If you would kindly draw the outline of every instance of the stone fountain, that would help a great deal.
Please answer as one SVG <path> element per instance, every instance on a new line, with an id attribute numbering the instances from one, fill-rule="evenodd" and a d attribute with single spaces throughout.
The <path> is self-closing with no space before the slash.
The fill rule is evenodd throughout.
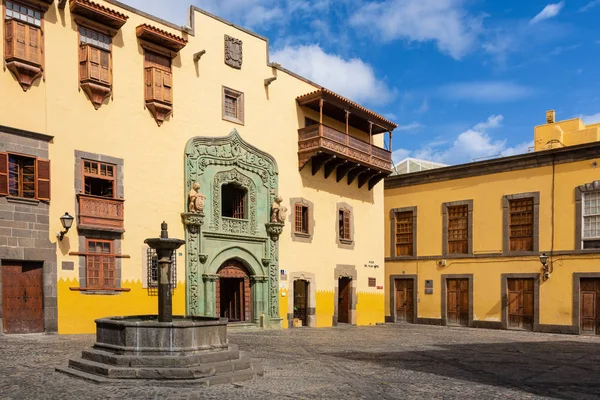
<path id="1" fill-rule="evenodd" d="M 123 383 L 146 382 L 153 379 L 162 383 L 174 382 L 178 385 L 187 383 L 210 385 L 220 383 L 231 383 L 253 379 L 257 375 L 262 375 L 262 367 L 256 362 L 252 362 L 248 356 L 240 352 L 237 346 L 228 343 L 227 334 L 227 318 L 172 316 L 171 265 L 172 252 L 184 244 L 183 240 L 168 238 L 167 224 L 162 222 L 160 238 L 145 239 L 148 246 L 156 250 L 158 258 L 158 315 L 127 316 L 96 319 L 96 342 L 91 349 L 83 351 L 80 358 L 70 359 L 67 367 L 60 367 L 55 370 L 72 376 L 100 383 Z"/>

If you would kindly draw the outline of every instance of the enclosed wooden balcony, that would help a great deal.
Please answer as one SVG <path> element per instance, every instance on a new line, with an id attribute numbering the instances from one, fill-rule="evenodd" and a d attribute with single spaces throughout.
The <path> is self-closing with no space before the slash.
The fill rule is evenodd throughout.
<path id="1" fill-rule="evenodd" d="M 111 198 L 82 194 L 78 194 L 79 213 L 78 228 L 80 229 L 103 230 L 107 231 L 124 232 L 124 199 Z"/>
<path id="2" fill-rule="evenodd" d="M 392 131 L 398 126 L 381 116 L 326 89 L 322 89 L 296 98 L 299 105 L 319 112 L 319 122 L 299 129 L 298 136 L 299 169 L 301 170 L 310 162 L 313 176 L 323 169 L 325 178 L 329 178 L 335 171 L 336 182 L 341 182 L 345 177 L 349 186 L 357 179 L 359 188 L 368 185 L 369 190 L 392 172 L 392 163 L 391 152 L 373 144 L 373 135 L 388 133 L 390 146 L 392 142 Z M 333 128 L 322 123 L 325 116 L 345 123 L 345 132 Z M 363 132 L 368 141 L 359 139 L 350 133 L 350 127 L 355 132 Z"/>

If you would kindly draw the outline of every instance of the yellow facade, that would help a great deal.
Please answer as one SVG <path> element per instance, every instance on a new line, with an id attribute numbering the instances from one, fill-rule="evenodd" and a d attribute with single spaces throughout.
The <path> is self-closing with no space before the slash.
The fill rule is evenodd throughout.
<path id="1" fill-rule="evenodd" d="M 385 199 L 386 221 L 385 237 L 386 247 L 386 320 L 397 320 L 395 279 L 416 275 L 416 311 L 414 323 L 448 324 L 449 298 L 443 299 L 446 281 L 454 277 L 469 279 L 471 317 L 466 325 L 479 327 L 506 328 L 509 302 L 505 280 L 520 274 L 535 281 L 534 331 L 580 333 L 580 292 L 580 278 L 600 278 L 600 266 L 597 249 L 581 249 L 581 201 L 576 200 L 581 187 L 592 192 L 599 190 L 597 161 L 600 157 L 600 144 L 597 139 L 588 137 L 587 131 L 577 132 L 583 125 L 579 119 L 547 124 L 535 128 L 536 148 L 542 149 L 552 138 L 547 132 L 560 130 L 571 133 L 562 137 L 572 146 L 563 148 L 409 174 L 386 179 Z M 534 249 L 510 255 L 505 237 L 507 226 L 504 196 L 519 195 L 538 197 L 534 215 Z M 443 203 L 472 200 L 472 211 L 470 215 L 472 250 L 466 255 L 444 253 L 445 214 Z M 394 211 L 416 206 L 416 243 L 414 257 L 398 257 L 395 247 Z M 546 278 L 540 259 L 542 253 L 548 256 L 548 274 Z M 433 281 L 432 290 L 426 290 L 426 281 Z"/>
<path id="2" fill-rule="evenodd" d="M 185 211 L 184 147 L 192 137 L 225 137 L 235 128 L 244 140 L 275 158 L 279 172 L 279 193 L 289 209 L 288 199 L 294 197 L 309 199 L 314 205 L 315 229 L 311 244 L 291 240 L 289 219 L 279 240 L 279 269 L 313 274 L 316 296 L 316 326 L 331 326 L 337 281 L 334 272 L 336 265 L 352 265 L 356 268 L 357 323 L 366 325 L 384 321 L 383 290 L 368 286 L 368 277 L 376 278 L 378 286 L 383 284 L 383 183 L 371 190 L 311 174 L 308 167 L 298 172 L 298 129 L 304 126 L 304 116 L 318 119 L 318 113 L 297 107 L 295 97 L 314 91 L 314 85 L 268 62 L 268 43 L 265 39 L 207 14 L 195 8 L 191 9 L 191 30 L 187 31 L 168 25 L 113 2 L 99 2 L 130 17 L 113 38 L 112 55 L 113 93 L 97 111 L 78 87 L 78 40 L 77 25 L 68 5 L 61 9 L 55 1 L 45 14 L 43 27 L 45 67 L 43 79 L 38 79 L 28 91 L 23 91 L 9 70 L 0 71 L 0 105 L 1 125 L 53 137 L 48 144 L 52 180 L 49 213 L 49 239 L 56 247 L 58 314 L 58 333 L 92 333 L 94 318 L 125 314 L 156 313 L 157 300 L 143 288 L 143 240 L 158 235 L 161 221 L 168 222 L 170 237 L 184 238 L 185 231 L 180 214 Z M 131 291 L 112 294 L 89 294 L 71 289 L 79 287 L 81 257 L 70 253 L 81 252 L 77 222 L 61 242 L 54 235 L 62 229 L 59 218 L 67 211 L 76 215 L 75 178 L 75 152 L 87 152 L 123 160 L 123 181 L 125 205 L 124 232 L 121 237 L 121 254 L 130 257 L 121 259 L 121 283 Z M 159 127 L 144 105 L 144 64 L 143 49 L 136 35 L 136 27 L 145 23 L 185 38 L 188 43 L 172 61 L 173 85 L 173 114 Z M 336 205 L 339 201 L 351 204 L 354 217 L 354 248 L 350 250 L 336 246 Z M 222 86 L 244 92 L 244 125 L 239 125 L 222 119 Z M 185 314 L 186 248 L 177 250 L 177 276 L 179 282 L 174 294 L 174 312 Z M 244 56 L 242 69 L 231 68 L 223 62 L 224 34 L 242 40 Z M 279 308 L 283 327 L 287 327 L 288 304 L 287 291 L 293 282 L 281 281 Z M 343 125 L 324 116 L 324 123 L 341 130 Z M 195 63 L 193 55 L 203 49 L 206 53 Z M 265 87 L 264 79 L 276 76 L 277 80 Z M 369 138 L 365 134 L 351 129 L 350 135 Z M 382 135 L 374 137 L 375 144 L 383 145 Z M 74 263 L 74 269 L 62 268 L 68 262 Z M 382 268 L 365 267 L 370 262 Z"/>

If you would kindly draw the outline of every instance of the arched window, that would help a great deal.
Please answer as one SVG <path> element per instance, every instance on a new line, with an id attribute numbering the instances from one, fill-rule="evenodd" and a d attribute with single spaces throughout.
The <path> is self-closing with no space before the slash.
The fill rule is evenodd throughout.
<path id="1" fill-rule="evenodd" d="M 241 186 L 231 183 L 227 184 L 224 184 L 221 189 L 221 202 L 222 216 L 224 217 L 240 219 L 247 219 L 247 190 Z"/>

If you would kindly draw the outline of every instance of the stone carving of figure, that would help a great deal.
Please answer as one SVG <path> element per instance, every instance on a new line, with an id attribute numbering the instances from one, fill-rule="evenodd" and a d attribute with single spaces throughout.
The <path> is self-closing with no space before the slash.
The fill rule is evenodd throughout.
<path id="1" fill-rule="evenodd" d="M 188 194 L 189 202 L 188 211 L 191 213 L 198 213 L 204 211 L 206 196 L 200 193 L 199 194 L 200 184 L 196 181 L 192 186 L 192 187 Z"/>
<path id="2" fill-rule="evenodd" d="M 274 201 L 272 205 L 271 212 L 271 223 L 284 223 L 286 216 L 287 212 L 287 208 L 281 204 L 283 200 L 282 196 L 277 196 Z"/>

